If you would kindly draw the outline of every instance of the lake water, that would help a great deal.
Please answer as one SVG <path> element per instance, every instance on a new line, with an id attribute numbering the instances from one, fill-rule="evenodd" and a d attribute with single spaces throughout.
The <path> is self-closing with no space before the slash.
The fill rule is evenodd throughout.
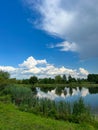
<path id="1" fill-rule="evenodd" d="M 92 88 L 94 89 L 90 88 L 88 89 L 84 87 L 82 88 L 76 87 L 78 88 L 69 88 L 65 87 L 65 88 L 60 90 L 56 89 L 50 90 L 46 92 L 42 91 L 40 88 L 36 88 L 37 92 L 37 97 L 42 98 L 46 98 L 52 100 L 58 101 L 62 101 L 71 102 L 71 103 L 77 100 L 81 97 L 83 98 L 85 104 L 90 106 L 93 113 L 94 114 L 98 114 L 98 88 Z"/>

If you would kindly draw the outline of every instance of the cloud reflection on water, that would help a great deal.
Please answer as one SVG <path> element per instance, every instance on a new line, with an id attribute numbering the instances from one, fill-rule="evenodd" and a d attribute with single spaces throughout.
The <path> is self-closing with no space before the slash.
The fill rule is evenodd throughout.
<path id="1" fill-rule="evenodd" d="M 56 94 L 56 89 L 51 90 L 47 92 L 42 91 L 40 88 L 36 88 L 37 92 L 37 96 L 39 99 L 44 98 L 51 99 L 49 100 L 62 101 L 71 102 L 71 103 L 77 100 L 81 97 L 84 99 L 85 104 L 89 105 L 95 112 L 96 110 L 98 114 L 98 100 L 97 102 L 98 98 L 98 93 L 94 94 L 90 94 L 89 89 L 83 87 L 81 90 L 77 87 L 76 90 L 74 87 L 72 90 L 72 95 L 70 92 L 70 88 L 65 87 L 63 91 L 62 89 L 62 93 L 60 95 Z"/>

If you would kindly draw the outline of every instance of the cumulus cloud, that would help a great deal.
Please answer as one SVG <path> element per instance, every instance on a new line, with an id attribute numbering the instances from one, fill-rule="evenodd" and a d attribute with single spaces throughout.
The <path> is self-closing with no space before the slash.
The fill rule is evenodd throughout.
<path id="1" fill-rule="evenodd" d="M 32 68 L 36 66 L 36 65 L 47 64 L 47 62 L 44 58 L 44 60 L 38 60 L 34 59 L 32 56 L 30 57 L 25 61 L 21 64 L 18 66 L 23 67 Z"/>
<path id="2" fill-rule="evenodd" d="M 75 51 L 79 53 L 81 58 L 89 58 L 98 57 L 98 16 L 98 0 L 56 0 L 24 0 L 30 8 L 31 9 L 34 11 L 34 8 L 40 15 L 40 17 L 37 17 L 37 27 L 38 27 L 43 30 L 44 30 L 52 35 L 55 35 L 59 37 L 64 39 L 66 42 L 66 38 L 70 43 L 70 41 L 74 42 L 78 49 L 75 49 L 74 52 Z M 62 48 L 63 52 L 64 50 L 66 51 L 65 45 L 63 49 L 63 45 Z M 72 51 L 74 50 L 73 49 L 66 49 Z M 60 44 L 62 45 L 62 43 Z"/>
<path id="3" fill-rule="evenodd" d="M 16 68 L 11 66 L 0 66 L 0 70 L 4 71 L 8 71 L 11 75 L 12 78 L 19 78 L 17 79 L 29 78 L 34 75 L 40 78 L 48 77 L 52 77 L 53 78 L 57 75 L 61 75 L 65 74 L 67 76 L 71 75 L 72 77 L 79 78 L 86 78 L 89 73 L 88 71 L 83 68 L 76 69 L 72 69 L 64 67 L 65 66 L 58 67 L 54 66 L 56 65 L 50 64 L 45 60 L 47 59 L 39 60 L 35 59 L 35 58 L 31 56 L 27 58 L 23 63 L 19 64 L 20 65 Z"/>
<path id="4" fill-rule="evenodd" d="M 80 73 L 84 75 L 88 75 L 89 74 L 88 71 L 83 68 L 79 68 Z"/>

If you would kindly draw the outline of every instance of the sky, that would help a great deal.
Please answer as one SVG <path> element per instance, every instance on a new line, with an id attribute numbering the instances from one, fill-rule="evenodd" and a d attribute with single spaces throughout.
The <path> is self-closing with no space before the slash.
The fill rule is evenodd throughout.
<path id="1" fill-rule="evenodd" d="M 19 79 L 28 78 L 34 75 L 40 78 L 49 77 L 54 77 L 59 74 L 61 75 L 65 74 L 68 76 L 69 74 L 77 78 L 86 78 L 89 73 L 98 73 L 98 68 L 97 70 L 98 64 L 98 0 L 57 0 L 15 0 L 17 1 L 9 0 L 3 0 L 0 4 L 0 70 L 7 71 L 10 73 L 12 78 L 17 78 Z"/>

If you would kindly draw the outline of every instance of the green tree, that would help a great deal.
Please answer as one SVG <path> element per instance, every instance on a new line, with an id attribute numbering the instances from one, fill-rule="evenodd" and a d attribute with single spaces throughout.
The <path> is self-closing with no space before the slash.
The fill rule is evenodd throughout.
<path id="1" fill-rule="evenodd" d="M 77 80 L 70 75 L 68 77 L 68 81 L 69 83 L 73 82 L 77 82 L 75 81 Z"/>
<path id="2" fill-rule="evenodd" d="M 24 84 L 29 84 L 29 79 L 23 79 L 22 82 Z"/>
<path id="3" fill-rule="evenodd" d="M 68 77 L 68 81 L 69 83 L 72 82 L 72 78 L 70 74 Z"/>
<path id="4" fill-rule="evenodd" d="M 1 70 L 0 73 L 0 78 L 7 79 L 11 78 L 10 77 L 10 74 L 7 72 L 5 72 Z"/>
<path id="5" fill-rule="evenodd" d="M 55 82 L 59 84 L 62 83 L 62 77 L 60 75 L 56 75 L 58 76 L 55 76 Z"/>
<path id="6" fill-rule="evenodd" d="M 7 72 L 5 72 L 1 70 L 0 73 L 0 96 L 3 92 L 3 91 L 9 83 L 10 74 Z"/>
<path id="7" fill-rule="evenodd" d="M 63 83 L 66 83 L 67 81 L 66 75 L 64 74 L 62 78 L 63 79 Z"/>
<path id="8" fill-rule="evenodd" d="M 44 79 L 39 79 L 39 83 L 44 84 L 51 84 L 55 83 L 55 80 L 51 78 L 42 78 Z"/>
<path id="9" fill-rule="evenodd" d="M 34 85 L 34 84 L 38 82 L 38 78 L 36 76 L 32 76 L 31 78 L 30 76 L 29 83 Z"/>
<path id="10" fill-rule="evenodd" d="M 87 78 L 87 79 L 89 82 L 98 83 L 98 74 L 89 74 Z"/>

